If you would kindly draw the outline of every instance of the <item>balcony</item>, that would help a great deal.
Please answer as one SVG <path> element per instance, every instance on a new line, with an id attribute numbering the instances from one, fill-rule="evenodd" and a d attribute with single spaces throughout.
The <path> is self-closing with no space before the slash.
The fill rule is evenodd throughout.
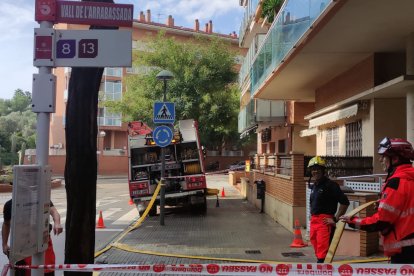
<path id="1" fill-rule="evenodd" d="M 288 0 L 272 26 L 261 49 L 256 57 L 251 70 L 252 93 L 255 98 L 261 98 L 279 100 L 291 100 L 314 101 L 314 91 L 332 79 L 370 57 L 375 53 L 403 53 L 406 48 L 406 39 L 414 28 L 414 18 L 410 12 L 414 9 L 414 1 L 402 0 L 395 5 L 390 5 L 390 1 L 382 0 L 313 1 L 305 0 Z M 390 91 L 385 96 L 392 96 Z"/>
<path id="2" fill-rule="evenodd" d="M 254 106 L 255 101 L 253 98 L 247 105 L 240 110 L 238 120 L 238 132 L 243 134 L 246 130 L 248 130 L 256 125 L 255 116 L 254 112 L 255 104 Z"/>
<path id="3" fill-rule="evenodd" d="M 286 113 L 285 102 L 283 101 L 277 101 L 257 99 L 256 102 L 257 107 L 256 108 L 256 121 L 259 122 L 267 122 L 284 123 L 286 119 Z"/>
<path id="4" fill-rule="evenodd" d="M 272 74 L 275 69 L 283 63 L 285 58 L 289 52 L 293 49 L 300 39 L 322 13 L 332 0 L 287 0 L 279 12 L 267 35 L 265 40 L 259 52 L 256 57 L 252 66 L 251 77 L 252 86 L 251 91 L 257 92 L 258 89 L 268 77 Z"/>
<path id="5" fill-rule="evenodd" d="M 239 34 L 239 46 L 243 48 L 247 48 L 252 42 L 255 37 L 257 33 L 265 34 L 268 30 L 268 25 L 262 25 L 262 19 L 260 18 L 261 14 L 261 0 L 247 0 L 247 5 L 245 11 L 243 20 L 240 27 Z"/>
<path id="6" fill-rule="evenodd" d="M 98 117 L 98 126 L 114 126 L 121 127 L 122 125 L 122 119 L 120 118 L 102 117 Z"/>

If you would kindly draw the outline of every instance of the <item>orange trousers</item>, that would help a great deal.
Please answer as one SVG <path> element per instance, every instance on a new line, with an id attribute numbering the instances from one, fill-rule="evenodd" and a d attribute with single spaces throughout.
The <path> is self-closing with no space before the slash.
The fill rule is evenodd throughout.
<path id="1" fill-rule="evenodd" d="M 334 227 L 330 225 L 325 225 L 323 221 L 324 218 L 333 218 L 333 215 L 320 214 L 318 215 L 312 215 L 310 223 L 310 240 L 314 248 L 315 254 L 318 259 L 323 259 L 326 257 L 329 247 L 334 231 Z"/>

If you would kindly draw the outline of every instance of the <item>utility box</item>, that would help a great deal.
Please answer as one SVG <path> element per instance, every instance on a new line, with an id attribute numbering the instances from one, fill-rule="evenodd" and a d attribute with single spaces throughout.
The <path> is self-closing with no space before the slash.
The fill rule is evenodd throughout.
<path id="1" fill-rule="evenodd" d="M 258 180 L 254 182 L 257 186 L 257 199 L 264 199 L 265 195 L 265 182 L 262 180 Z"/>

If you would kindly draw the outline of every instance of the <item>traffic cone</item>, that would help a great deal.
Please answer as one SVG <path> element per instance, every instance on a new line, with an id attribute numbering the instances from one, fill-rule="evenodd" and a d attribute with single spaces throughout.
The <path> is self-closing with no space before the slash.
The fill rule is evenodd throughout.
<path id="1" fill-rule="evenodd" d="M 128 204 L 131 205 L 135 204 L 134 203 L 131 197 Z"/>
<path id="2" fill-rule="evenodd" d="M 221 193 L 221 197 L 225 197 L 225 191 L 223 186 Z"/>
<path id="3" fill-rule="evenodd" d="M 306 247 L 308 245 L 303 242 L 300 226 L 299 221 L 298 219 L 295 220 L 294 233 L 294 239 L 290 247 L 298 248 L 302 247 Z"/>
<path id="4" fill-rule="evenodd" d="M 96 228 L 106 228 L 104 224 L 103 218 L 102 215 L 102 211 L 100 211 L 98 220 Z"/>

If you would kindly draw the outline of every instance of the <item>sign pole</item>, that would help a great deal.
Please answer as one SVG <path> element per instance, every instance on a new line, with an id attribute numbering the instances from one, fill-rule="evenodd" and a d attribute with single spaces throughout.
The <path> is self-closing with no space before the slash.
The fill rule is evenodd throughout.
<path id="1" fill-rule="evenodd" d="M 36 156 L 37 164 L 45 167 L 48 163 L 48 149 L 49 139 L 50 117 L 50 112 L 37 112 L 37 131 L 36 152 Z M 44 265 L 44 252 L 40 252 L 32 255 L 32 265 Z M 50 75 L 52 71 L 51 67 L 41 66 L 39 69 L 39 75 Z M 40 21 L 40 28 L 53 28 L 53 23 L 46 21 Z M 36 269 L 32 271 L 32 275 L 36 276 L 40 276 L 44 274 L 44 269 Z M 36 93 L 41 93 L 43 91 L 35 90 L 31 92 L 33 93 L 33 98 L 37 98 Z M 42 192 L 46 183 L 40 182 L 41 187 L 39 187 Z M 43 206 L 41 203 L 41 209 Z M 55 91 L 52 92 L 55 93 Z"/>
<path id="2" fill-rule="evenodd" d="M 165 147 L 162 147 L 161 150 L 161 181 L 160 200 L 160 225 L 165 225 L 164 221 L 165 215 L 165 184 L 166 186 L 165 179 Z M 166 102 L 167 79 L 164 79 L 163 96 L 163 102 Z"/>

